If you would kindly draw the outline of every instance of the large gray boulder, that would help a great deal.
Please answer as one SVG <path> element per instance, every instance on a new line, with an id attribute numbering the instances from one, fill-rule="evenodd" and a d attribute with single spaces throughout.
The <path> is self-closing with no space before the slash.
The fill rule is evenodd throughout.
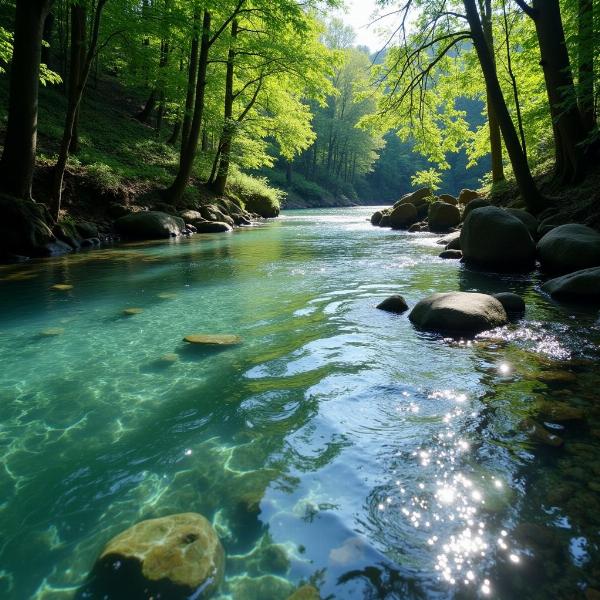
<path id="1" fill-rule="evenodd" d="M 115 222 L 115 227 L 119 233 L 128 238 L 141 240 L 160 239 L 172 237 L 179 235 L 185 230 L 185 222 L 179 217 L 158 211 L 145 211 L 130 214 L 122 217 Z"/>
<path id="2" fill-rule="evenodd" d="M 460 238 L 460 245 L 466 262 L 481 266 L 505 271 L 514 270 L 521 270 L 533 267 L 535 260 L 535 244 L 527 228 L 521 221 L 504 210 L 496 207 L 489 206 L 476 209 L 470 212 L 462 227 Z"/>
<path id="3" fill-rule="evenodd" d="M 383 216 L 383 214 L 381 211 L 377 211 L 371 216 L 370 220 L 371 224 L 375 226 L 379 225 L 380 222 Z"/>
<path id="4" fill-rule="evenodd" d="M 389 223 L 393 229 L 405 229 L 409 227 L 418 220 L 418 215 L 416 207 L 411 203 L 404 204 L 400 204 L 391 211 Z"/>
<path id="5" fill-rule="evenodd" d="M 394 208 L 399 205 L 404 204 L 411 203 L 417 207 L 424 203 L 428 197 L 432 196 L 432 192 L 430 188 L 425 187 L 419 189 L 414 192 L 404 195 L 399 201 L 394 204 Z"/>
<path id="6" fill-rule="evenodd" d="M 422 329 L 443 333 L 464 334 L 471 335 L 506 324 L 509 318 L 503 306 L 496 298 L 485 294 L 465 292 L 450 292 L 448 293 L 437 293 L 420 301 L 410 313 L 409 318 L 413 324 Z"/>
<path id="7" fill-rule="evenodd" d="M 428 215 L 429 229 L 434 232 L 445 232 L 456 226 L 460 223 L 461 217 L 459 209 L 455 206 L 445 202 L 438 201 L 430 204 L 429 206 Z"/>
<path id="8" fill-rule="evenodd" d="M 71 248 L 65 244 L 59 244 L 51 229 L 53 225 L 52 220 L 45 206 L 29 200 L 21 200 L 5 194 L 0 194 L 0 256 L 19 255 L 42 257 L 70 252 Z"/>
<path id="9" fill-rule="evenodd" d="M 439 199 L 444 202 L 457 206 L 458 204 L 458 199 L 450 194 L 447 194 L 443 193 L 445 194 L 440 194 Z"/>
<path id="10" fill-rule="evenodd" d="M 566 224 L 554 228 L 543 236 L 538 243 L 537 248 L 539 257 L 542 267 L 545 271 L 557 273 L 567 273 L 591 267 L 600 266 L 600 233 L 589 227 L 578 224 Z"/>
<path id="11" fill-rule="evenodd" d="M 542 286 L 542 290 L 557 299 L 574 300 L 586 302 L 600 302 L 600 267 L 594 267 L 571 273 L 549 280 Z"/>
<path id="12" fill-rule="evenodd" d="M 524 223 L 533 239 L 537 239 L 539 223 L 537 219 L 532 215 L 528 212 L 524 210 L 515 208 L 506 208 L 507 212 L 513 216 L 514 216 Z"/>
<path id="13" fill-rule="evenodd" d="M 223 579 L 225 559 L 223 548 L 213 527 L 202 515 L 195 513 L 185 513 L 143 521 L 126 530 L 111 540 L 103 550 L 94 567 L 89 587 L 90 597 L 106 598 L 118 596 L 125 598 L 168 598 L 172 600 L 181 600 L 189 598 L 207 598 L 215 592 Z"/>

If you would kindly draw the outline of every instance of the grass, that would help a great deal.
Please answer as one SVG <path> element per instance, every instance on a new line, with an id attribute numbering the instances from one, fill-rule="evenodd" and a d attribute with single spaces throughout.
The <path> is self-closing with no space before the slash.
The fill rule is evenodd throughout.
<path id="1" fill-rule="evenodd" d="M 115 78 L 108 77 L 89 84 L 82 105 L 80 123 L 80 150 L 70 157 L 67 171 L 66 206 L 77 200 L 73 197 L 81 186 L 97 191 L 101 196 L 130 203 L 158 196 L 156 192 L 171 183 L 177 171 L 179 156 L 179 146 L 165 143 L 172 132 L 167 122 L 159 133 L 153 127 L 141 123 L 133 117 L 145 99 L 145 91 L 124 90 Z M 34 190 L 37 199 L 47 201 L 48 171 L 54 163 L 63 131 L 66 99 L 61 86 L 40 87 L 38 123 L 38 168 Z M 226 192 L 250 207 L 259 204 L 278 212 L 283 192 L 269 185 L 265 178 L 248 175 L 233 169 Z M 195 167 L 195 178 L 186 192 L 182 204 L 190 207 L 213 199 L 199 184 L 209 174 L 211 155 L 199 153 Z M 8 85 L 6 75 L 0 75 L 0 141 L 3 137 L 7 119 Z M 70 186 L 69 180 L 77 182 Z"/>

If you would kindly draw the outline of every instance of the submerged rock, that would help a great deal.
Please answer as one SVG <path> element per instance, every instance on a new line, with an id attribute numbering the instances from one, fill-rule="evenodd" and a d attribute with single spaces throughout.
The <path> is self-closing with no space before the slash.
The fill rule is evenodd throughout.
<path id="1" fill-rule="evenodd" d="M 387 298 L 379 304 L 377 306 L 378 309 L 383 310 L 389 312 L 400 314 L 408 310 L 408 306 L 404 298 L 400 295 L 394 295 Z"/>
<path id="2" fill-rule="evenodd" d="M 283 578 L 271 575 L 264 575 L 261 577 L 252 577 L 242 576 L 232 578 L 228 586 L 232 593 L 232 597 L 236 599 L 251 600 L 286 600 L 294 592 L 294 587 L 290 582 Z"/>
<path id="3" fill-rule="evenodd" d="M 524 301 L 519 295 L 509 292 L 500 292 L 502 293 L 493 294 L 493 297 L 500 301 L 507 313 L 516 313 L 520 314 L 525 312 L 526 306 Z"/>
<path id="4" fill-rule="evenodd" d="M 417 326 L 423 329 L 439 332 L 474 334 L 506 324 L 508 320 L 507 314 L 501 303 L 493 297 L 485 294 L 465 292 L 451 292 L 447 293 L 438 293 L 421 300 L 414 308 L 408 318 Z"/>
<path id="5" fill-rule="evenodd" d="M 434 202 L 429 205 L 428 215 L 429 229 L 434 232 L 445 232 L 459 224 L 461 219 L 460 212 L 457 207 L 445 202 Z"/>
<path id="6" fill-rule="evenodd" d="M 595 267 L 578 271 L 549 280 L 542 287 L 543 291 L 558 299 L 600 303 L 600 267 Z"/>
<path id="7" fill-rule="evenodd" d="M 304 585 L 299 588 L 290 596 L 289 596 L 288 600 L 320 600 L 320 595 L 318 590 L 314 586 L 310 585 Z"/>
<path id="8" fill-rule="evenodd" d="M 564 442 L 559 436 L 551 433 L 542 426 L 530 419 L 525 419 L 520 423 L 520 428 L 525 431 L 531 440 L 544 445 L 557 448 L 563 446 Z"/>
<path id="9" fill-rule="evenodd" d="M 64 328 L 55 327 L 53 328 L 49 328 L 45 329 L 40 332 L 40 336 L 45 337 L 53 337 L 61 335 L 65 332 Z"/>
<path id="10" fill-rule="evenodd" d="M 540 404 L 538 408 L 538 414 L 540 418 L 544 420 L 558 423 L 575 422 L 581 422 L 585 420 L 585 415 L 583 410 L 568 405 L 562 402 L 546 401 Z"/>
<path id="11" fill-rule="evenodd" d="M 132 316 L 143 313 L 144 309 L 143 308 L 135 307 L 131 307 L 123 310 L 123 315 L 128 316 Z"/>
<path id="12" fill-rule="evenodd" d="M 567 273 L 593 267 L 600 266 L 600 233 L 589 227 L 578 224 L 566 224 L 554 228 L 543 236 L 538 243 L 537 248 L 542 268 L 547 271 L 558 273 Z"/>
<path id="13" fill-rule="evenodd" d="M 50 287 L 51 290 L 56 291 L 68 291 L 72 290 L 74 286 L 71 284 L 61 283 L 63 284 L 55 284 Z"/>
<path id="14" fill-rule="evenodd" d="M 239 335 L 203 334 L 191 334 L 184 337 L 183 340 L 191 344 L 202 345 L 234 345 L 242 343 L 242 339 Z"/>
<path id="15" fill-rule="evenodd" d="M 481 266 L 501 270 L 520 270 L 532 268 L 535 261 L 535 244 L 525 225 L 518 219 L 500 208 L 490 206 L 474 209 L 466 219 L 461 231 L 460 242 L 465 261 Z"/>
<path id="16" fill-rule="evenodd" d="M 179 235 L 184 232 L 186 226 L 182 218 L 159 211 L 143 211 L 126 215 L 118 219 L 115 223 L 117 231 L 128 238 L 142 240 L 161 239 Z"/>
<path id="17" fill-rule="evenodd" d="M 168 598 L 172 600 L 195 598 L 208 598 L 218 587 L 223 579 L 225 558 L 223 548 L 212 526 L 201 514 L 185 513 L 140 522 L 112 539 L 103 550 L 93 569 L 90 587 L 98 593 L 98 597 L 111 597 L 111 593 L 118 592 L 119 597 L 136 598 Z"/>

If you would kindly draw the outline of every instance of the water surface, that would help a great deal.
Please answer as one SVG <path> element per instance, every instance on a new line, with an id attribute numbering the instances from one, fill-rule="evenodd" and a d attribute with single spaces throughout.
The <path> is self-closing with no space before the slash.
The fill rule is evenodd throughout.
<path id="1" fill-rule="evenodd" d="M 597 311 L 554 303 L 540 293 L 536 277 L 472 273 L 456 262 L 438 259 L 437 236 L 375 229 L 366 220 L 373 208 L 289 212 L 275 222 L 222 235 L 196 236 L 189 240 L 128 245 L 0 269 L 0 598 L 72 599 L 107 540 L 142 519 L 189 511 L 201 512 L 215 524 L 228 555 L 227 574 L 220 598 L 285 600 L 297 584 L 311 580 L 325 598 L 583 598 L 587 587 L 600 589 L 598 550 L 600 519 L 600 412 L 597 365 L 600 330 Z M 374 306 L 390 293 L 401 293 L 411 306 L 428 293 L 453 290 L 518 292 L 528 306 L 525 319 L 472 341 L 449 340 L 414 330 L 407 318 L 378 311 Z M 185 345 L 181 338 L 190 333 L 237 334 L 245 341 L 237 347 L 205 352 Z M 531 439 L 522 420 L 531 419 L 565 439 L 564 449 L 549 448 Z M 559 423 L 548 417 L 548 402 L 583 410 L 586 421 Z M 74 285 L 68 292 L 49 289 L 57 282 Z M 141 308 L 139 315 L 123 316 L 125 308 Z M 280 544 L 279 554 L 264 550 Z"/>

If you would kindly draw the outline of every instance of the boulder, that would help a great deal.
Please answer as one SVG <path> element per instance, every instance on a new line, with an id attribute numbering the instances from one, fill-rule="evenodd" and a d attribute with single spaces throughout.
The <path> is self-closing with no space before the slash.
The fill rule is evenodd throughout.
<path id="1" fill-rule="evenodd" d="M 370 220 L 372 225 L 377 226 L 380 222 L 383 215 L 382 211 L 377 211 L 372 215 Z"/>
<path id="2" fill-rule="evenodd" d="M 81 245 L 81 238 L 75 225 L 68 221 L 62 221 L 55 224 L 52 230 L 57 239 L 66 244 L 73 250 L 78 250 Z"/>
<path id="3" fill-rule="evenodd" d="M 493 297 L 500 301 L 507 313 L 511 314 L 521 314 L 525 312 L 526 305 L 523 299 L 519 295 L 509 292 L 503 292 L 494 294 L 493 293 Z"/>
<path id="4" fill-rule="evenodd" d="M 528 212 L 524 210 L 515 208 L 506 208 L 507 212 L 513 216 L 519 219 L 527 228 L 529 232 L 533 239 L 536 239 L 538 234 L 539 223 L 537 219 L 532 215 Z"/>
<path id="5" fill-rule="evenodd" d="M 205 220 L 200 212 L 195 210 L 185 210 L 178 215 L 187 223 L 191 223 L 193 224 L 197 221 L 203 221 Z"/>
<path id="6" fill-rule="evenodd" d="M 0 212 L 2 216 L 0 220 L 0 256 L 13 254 L 31 256 L 46 256 L 53 255 L 56 249 L 50 245 L 57 240 L 51 229 L 52 220 L 45 206 L 28 200 L 21 200 L 5 194 L 0 194 Z M 63 248 L 64 252 L 72 250 Z"/>
<path id="7" fill-rule="evenodd" d="M 548 431 L 541 425 L 530 419 L 525 419 L 520 424 L 520 428 L 528 435 L 532 442 L 556 448 L 563 446 L 564 442 L 560 437 Z"/>
<path id="8" fill-rule="evenodd" d="M 543 291 L 558 299 L 573 300 L 596 303 L 600 302 L 600 267 L 595 267 L 578 271 L 549 280 L 542 287 Z"/>
<path id="9" fill-rule="evenodd" d="M 400 295 L 394 295 L 387 298 L 379 304 L 377 306 L 378 309 L 393 313 L 400 314 L 408 310 L 408 306 L 404 298 Z"/>
<path id="10" fill-rule="evenodd" d="M 382 215 L 381 219 L 379 222 L 379 227 L 391 227 L 391 218 L 389 213 L 384 212 Z"/>
<path id="11" fill-rule="evenodd" d="M 537 248 L 539 257 L 542 267 L 545 271 L 556 273 L 568 273 L 592 267 L 600 266 L 600 233 L 589 227 L 578 224 L 566 224 L 554 228 L 543 236 L 538 243 Z"/>
<path id="12" fill-rule="evenodd" d="M 224 551 L 215 530 L 201 514 L 185 513 L 140 522 L 112 539 L 103 550 L 93 569 L 89 587 L 93 597 L 164 598 L 175 600 L 190 598 L 207 598 L 214 593 L 223 579 L 225 559 Z"/>
<path id="13" fill-rule="evenodd" d="M 401 204 L 413 203 L 416 207 L 424 203 L 426 198 L 432 196 L 432 192 L 430 188 L 424 187 L 414 192 L 404 195 L 399 201 L 394 204 L 394 208 L 395 207 Z"/>
<path id="14" fill-rule="evenodd" d="M 228 223 L 216 221 L 202 221 L 197 223 L 196 221 L 195 226 L 197 233 L 213 233 L 228 232 L 234 230 Z"/>
<path id="15" fill-rule="evenodd" d="M 458 260 L 462 259 L 463 255 L 461 250 L 455 249 L 447 249 L 440 253 L 439 257 L 443 259 L 458 259 Z"/>
<path id="16" fill-rule="evenodd" d="M 445 246 L 445 250 L 461 250 L 460 236 L 460 232 L 456 232 L 459 234 L 454 238 Z"/>
<path id="17" fill-rule="evenodd" d="M 256 195 L 244 198 L 245 205 L 247 210 L 258 215 L 263 218 L 275 218 L 279 216 L 280 210 L 279 202 L 278 201 L 266 196 Z"/>
<path id="18" fill-rule="evenodd" d="M 390 215 L 390 224 L 393 229 L 404 229 L 409 227 L 418 220 L 417 210 L 413 204 L 408 203 L 406 204 L 402 204 L 393 209 Z"/>
<path id="19" fill-rule="evenodd" d="M 541 214 L 545 216 L 539 216 L 538 238 L 540 238 L 547 234 L 548 232 L 557 227 L 565 224 L 565 217 L 555 212 L 554 213 L 555 209 L 549 209 L 549 212 L 545 211 Z"/>
<path id="20" fill-rule="evenodd" d="M 465 292 L 450 292 L 448 293 L 437 293 L 422 300 L 414 307 L 409 316 L 412 323 L 422 329 L 444 333 L 465 334 L 471 335 L 506 324 L 508 320 L 507 314 L 501 303 L 493 297 L 485 294 Z"/>
<path id="21" fill-rule="evenodd" d="M 448 244 L 449 244 L 460 238 L 460 231 L 455 231 L 445 236 L 437 241 L 437 244 L 445 246 L 447 248 Z"/>
<path id="22" fill-rule="evenodd" d="M 453 205 L 456 206 L 458 205 L 458 199 L 455 197 L 449 194 L 440 194 L 439 199 L 441 200 L 440 201 L 448 203 Z"/>
<path id="23" fill-rule="evenodd" d="M 491 206 L 490 202 L 482 198 L 476 198 L 478 199 L 471 200 L 465 207 L 463 211 L 463 221 L 467 219 L 468 214 L 473 210 L 484 207 Z"/>
<path id="24" fill-rule="evenodd" d="M 185 222 L 179 217 L 156 211 L 145 211 L 130 214 L 120 218 L 115 222 L 115 226 L 118 232 L 127 238 L 140 240 L 161 239 L 179 235 L 185 230 Z"/>
<path id="25" fill-rule="evenodd" d="M 504 210 L 493 206 L 474 209 L 468 216 L 464 223 L 460 237 L 460 245 L 466 262 L 505 271 L 510 270 L 521 270 L 534 267 L 535 258 L 535 244 L 526 227 L 521 221 Z"/>
<path id="26" fill-rule="evenodd" d="M 80 221 L 75 224 L 76 229 L 79 234 L 83 239 L 96 238 L 98 237 L 98 228 L 96 224 L 86 221 Z"/>
<path id="27" fill-rule="evenodd" d="M 459 194 L 458 201 L 459 205 L 466 205 L 473 200 L 479 197 L 479 193 L 473 190 L 467 189 L 462 189 Z"/>
<path id="28" fill-rule="evenodd" d="M 428 215 L 429 229 L 434 232 L 445 232 L 459 224 L 461 219 L 460 211 L 457 207 L 445 202 L 437 201 L 429 204 Z"/>
<path id="29" fill-rule="evenodd" d="M 422 221 L 415 223 L 409 227 L 407 231 L 410 233 L 428 231 L 428 223 L 425 221 Z"/>

